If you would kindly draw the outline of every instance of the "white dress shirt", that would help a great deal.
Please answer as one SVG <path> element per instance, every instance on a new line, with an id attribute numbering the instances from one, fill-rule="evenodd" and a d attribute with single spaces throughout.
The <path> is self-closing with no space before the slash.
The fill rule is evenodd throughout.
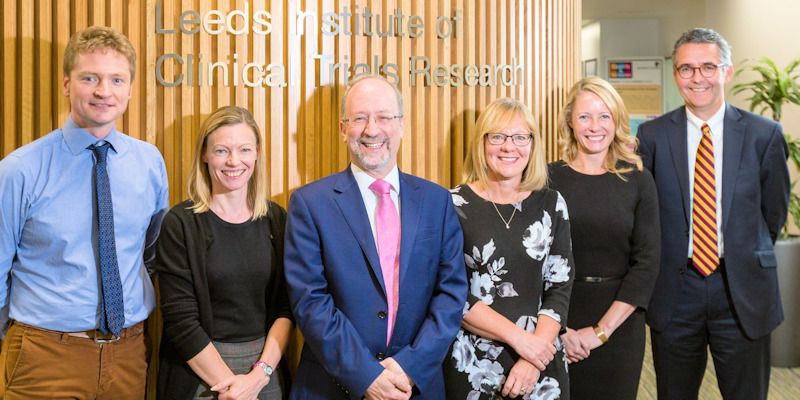
<path id="1" fill-rule="evenodd" d="M 351 163 L 351 170 L 358 185 L 368 215 L 372 233 L 375 241 L 376 249 L 378 248 L 375 215 L 379 197 L 368 187 L 378 179 L 371 176 L 353 163 Z M 391 185 L 392 189 L 390 194 L 395 205 L 399 216 L 400 210 L 399 191 L 400 187 L 399 182 L 399 171 L 396 164 L 383 179 Z"/>

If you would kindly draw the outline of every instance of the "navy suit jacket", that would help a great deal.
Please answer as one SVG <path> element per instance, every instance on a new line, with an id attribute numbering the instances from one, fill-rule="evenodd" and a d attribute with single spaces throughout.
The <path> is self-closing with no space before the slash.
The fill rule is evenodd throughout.
<path id="1" fill-rule="evenodd" d="M 777 265 L 773 245 L 786 219 L 790 186 L 788 169 L 786 164 L 788 152 L 780 124 L 730 105 L 726 105 L 724 120 L 722 180 L 722 226 L 726 275 L 734 308 L 745 334 L 751 338 L 757 338 L 769 333 L 783 320 L 776 270 Z M 664 330 L 672 317 L 684 274 L 687 267 L 691 210 L 689 177 L 687 138 L 687 119 L 685 107 L 681 107 L 656 119 L 642 124 L 638 129 L 639 150 L 646 168 L 651 171 L 658 189 L 661 224 L 661 247 L 660 272 L 647 314 L 647 323 L 658 332 Z"/>
<path id="2" fill-rule="evenodd" d="M 380 263 L 366 209 L 356 182 L 349 167 L 343 171 L 297 189 L 289 201 L 285 249 L 285 273 L 293 311 L 305 341 L 291 395 L 292 399 L 330 399 L 348 397 L 360 400 L 368 387 L 383 370 L 379 363 L 384 357 L 393 357 L 414 382 L 416 398 L 439 399 L 445 398 L 441 364 L 459 328 L 467 293 L 467 287 L 463 256 L 463 235 L 448 191 L 435 184 L 407 174 L 400 173 L 400 202 L 401 236 L 399 305 L 391 342 L 386 344 L 387 304 Z"/>

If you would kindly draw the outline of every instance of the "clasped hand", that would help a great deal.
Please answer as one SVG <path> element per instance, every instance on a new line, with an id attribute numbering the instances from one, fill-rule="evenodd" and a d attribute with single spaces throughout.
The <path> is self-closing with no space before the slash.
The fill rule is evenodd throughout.
<path id="1" fill-rule="evenodd" d="M 393 358 L 389 357 L 379 363 L 385 368 L 377 378 L 372 383 L 368 388 L 365 397 L 369 400 L 408 400 L 411 396 L 413 383 L 399 364 Z"/>
<path id="2" fill-rule="evenodd" d="M 602 343 L 594 331 L 592 327 L 585 327 L 575 330 L 567 327 L 567 332 L 561 335 L 561 338 L 564 343 L 567 359 L 569 363 L 576 363 L 589 357 L 591 351 L 602 345 Z"/>
<path id="3" fill-rule="evenodd" d="M 513 343 L 509 343 L 518 354 L 534 366 L 540 371 L 544 371 L 546 367 L 554 358 L 556 353 L 556 349 L 553 343 L 542 338 L 534 334 L 524 331 L 517 338 Z"/>
<path id="4" fill-rule="evenodd" d="M 270 379 L 259 368 L 251 370 L 248 374 L 232 375 L 222 380 L 209 389 L 219 393 L 218 398 L 221 400 L 251 400 L 256 399 L 262 388 L 268 384 Z"/>
<path id="5" fill-rule="evenodd" d="M 541 371 L 523 358 L 519 358 L 510 371 L 500 394 L 505 397 L 515 398 L 519 396 L 523 396 L 533 391 L 540 376 Z"/>

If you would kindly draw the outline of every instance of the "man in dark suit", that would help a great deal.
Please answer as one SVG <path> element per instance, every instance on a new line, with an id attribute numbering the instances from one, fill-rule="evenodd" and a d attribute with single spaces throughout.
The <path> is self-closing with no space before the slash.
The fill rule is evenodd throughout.
<path id="1" fill-rule="evenodd" d="M 462 252 L 463 236 L 448 190 L 427 181 L 398 171 L 396 157 L 403 132 L 402 98 L 396 88 L 380 76 L 369 76 L 354 80 L 344 95 L 339 129 L 350 153 L 351 163 L 345 170 L 300 188 L 292 195 L 288 209 L 285 257 L 285 272 L 294 314 L 305 339 L 305 343 L 291 393 L 293 399 L 365 398 L 370 399 L 445 398 L 441 364 L 460 324 L 467 291 Z"/>
<path id="2" fill-rule="evenodd" d="M 653 173 L 658 189 L 662 239 L 660 272 L 647 314 L 651 332 L 659 399 L 696 399 L 707 362 L 707 349 L 711 351 L 721 393 L 725 399 L 766 399 L 769 379 L 769 334 L 784 319 L 779 294 L 773 245 L 786 219 L 789 189 L 789 177 L 786 162 L 788 150 L 779 124 L 724 103 L 724 85 L 733 77 L 730 46 L 716 31 L 698 28 L 683 33 L 673 49 L 674 79 L 685 102 L 684 106 L 640 126 L 638 135 L 643 163 Z"/>

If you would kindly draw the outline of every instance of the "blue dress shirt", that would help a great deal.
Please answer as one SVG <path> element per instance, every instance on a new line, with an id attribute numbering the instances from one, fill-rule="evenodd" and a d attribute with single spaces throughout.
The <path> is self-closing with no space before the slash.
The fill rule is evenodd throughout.
<path id="1" fill-rule="evenodd" d="M 0 162 L 0 297 L 0 332 L 4 333 L 9 319 L 45 329 L 68 332 L 91 330 L 99 326 L 100 304 L 96 217 L 93 187 L 93 153 L 88 147 L 99 140 L 85 130 L 77 127 L 70 117 L 64 126 L 33 142 L 17 149 Z M 163 157 L 153 145 L 130 137 L 113 129 L 105 139 L 112 147 L 108 154 L 108 169 L 113 203 L 116 249 L 124 299 L 125 328 L 147 319 L 155 304 L 154 290 L 145 265 L 154 255 L 154 245 L 162 218 L 168 208 L 168 184 Z"/>

